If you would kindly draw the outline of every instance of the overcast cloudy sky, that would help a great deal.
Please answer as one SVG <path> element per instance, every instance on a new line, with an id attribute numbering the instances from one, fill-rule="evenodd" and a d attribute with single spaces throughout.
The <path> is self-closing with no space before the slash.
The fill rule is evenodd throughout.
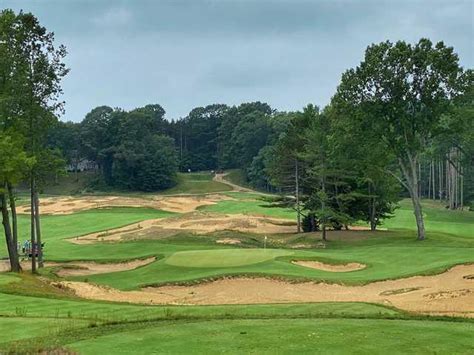
<path id="1" fill-rule="evenodd" d="M 296 110 L 311 102 L 323 106 L 328 103 L 338 84 L 342 71 L 359 63 L 368 44 L 385 40 L 417 41 L 421 37 L 427 37 L 435 41 L 442 40 L 454 47 L 465 67 L 473 67 L 473 0 L 422 1 L 410 0 L 325 1 L 215 0 L 164 1 L 138 0 L 123 1 L 101 0 L 0 0 L 0 7 L 33 12 L 48 29 L 56 33 L 57 42 L 67 46 L 69 53 L 67 61 L 71 71 L 63 83 L 66 113 L 62 120 L 80 121 L 94 106 L 105 105 L 130 109 L 150 103 L 159 103 L 164 107 L 169 119 L 185 116 L 193 107 L 216 103 L 236 104 L 258 100 L 267 102 L 277 110 Z"/>

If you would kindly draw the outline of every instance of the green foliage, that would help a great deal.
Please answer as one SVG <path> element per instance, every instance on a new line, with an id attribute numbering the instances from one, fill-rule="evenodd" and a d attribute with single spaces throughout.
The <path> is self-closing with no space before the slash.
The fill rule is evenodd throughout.
<path id="1" fill-rule="evenodd" d="M 383 150 L 389 155 L 393 155 L 400 170 L 400 175 L 391 172 L 408 190 L 413 202 L 418 228 L 418 239 L 423 240 L 425 236 L 423 217 L 420 201 L 418 167 L 421 155 L 426 152 L 432 140 L 442 132 L 443 114 L 447 113 L 453 100 L 462 95 L 472 86 L 472 70 L 464 71 L 459 64 L 459 59 L 452 47 L 447 47 L 442 41 L 434 45 L 429 39 L 422 39 L 414 45 L 402 41 L 392 43 L 388 41 L 372 45 L 367 48 L 364 60 L 359 66 L 344 73 L 336 94 L 331 104 L 344 114 L 354 117 L 357 123 L 363 126 L 377 141 L 376 147 Z"/>
<path id="2" fill-rule="evenodd" d="M 113 184 L 118 187 L 132 190 L 153 191 L 166 189 L 171 187 L 176 184 L 177 159 L 173 140 L 167 136 L 157 135 L 148 135 L 141 139 L 123 140 L 118 147 L 114 157 L 114 163 L 112 168 Z"/>
<path id="3" fill-rule="evenodd" d="M 97 107 L 89 113 L 81 124 L 81 132 L 83 151 L 85 156 L 98 164 L 104 182 L 108 185 L 123 189 L 145 191 L 156 191 L 170 188 L 176 184 L 176 173 L 178 169 L 177 156 L 173 139 L 163 134 L 167 126 L 164 116 L 165 112 L 160 105 L 148 105 L 128 112 L 117 109 L 113 110 L 108 106 Z"/>
<path id="4" fill-rule="evenodd" d="M 218 165 L 218 130 L 225 116 L 228 109 L 227 105 L 220 105 L 216 104 L 203 107 L 198 107 L 192 110 L 187 117 L 174 123 L 175 135 L 175 139 L 180 155 L 180 168 L 183 172 L 189 169 L 193 171 L 217 169 Z"/>

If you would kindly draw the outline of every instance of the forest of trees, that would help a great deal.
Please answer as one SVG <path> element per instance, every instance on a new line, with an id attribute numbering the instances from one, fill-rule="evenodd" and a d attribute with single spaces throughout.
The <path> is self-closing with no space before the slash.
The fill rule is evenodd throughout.
<path id="1" fill-rule="evenodd" d="M 5 10 L 0 13 L 0 209 L 12 270 L 20 270 L 16 248 L 18 237 L 14 188 L 21 183 L 29 185 L 31 208 L 31 242 L 41 246 L 41 228 L 38 191 L 68 164 L 76 170 L 81 161 L 87 160 L 96 164 L 98 173 L 95 184 L 119 189 L 157 191 L 176 185 L 178 171 L 241 169 L 250 185 L 261 190 L 279 193 L 271 202 L 276 206 L 287 206 L 297 210 L 299 232 L 321 230 L 325 240 L 327 230 L 346 228 L 355 221 L 366 221 L 374 230 L 395 208 L 402 196 L 411 197 L 418 228 L 418 240 L 426 238 L 420 198 L 442 200 L 451 209 L 474 207 L 474 117 L 473 72 L 462 68 L 453 48 L 424 39 L 415 44 L 383 42 L 369 46 L 360 65 L 345 72 L 329 105 L 323 109 L 311 104 L 296 112 L 279 112 L 263 102 L 243 103 L 237 106 L 218 104 L 194 108 L 185 118 L 166 120 L 164 107 L 154 103 L 130 111 L 104 106 L 94 108 L 79 122 L 63 122 L 58 119 L 65 104 L 59 100 L 61 92 L 60 81 L 69 72 L 63 61 L 67 49 L 54 43 L 54 35 L 41 26 L 33 15 Z M 37 265 L 43 265 L 40 246 Z M 33 256 L 33 272 L 37 262 Z"/>

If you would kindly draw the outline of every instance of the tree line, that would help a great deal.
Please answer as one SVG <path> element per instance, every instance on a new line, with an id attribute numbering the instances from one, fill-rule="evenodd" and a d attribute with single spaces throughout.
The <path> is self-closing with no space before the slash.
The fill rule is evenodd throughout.
<path id="1" fill-rule="evenodd" d="M 185 118 L 167 120 L 162 105 L 153 104 L 127 111 L 106 106 L 95 107 L 79 123 L 58 121 L 64 105 L 59 99 L 62 92 L 60 82 L 68 71 L 63 61 L 67 49 L 55 45 L 53 33 L 47 31 L 33 15 L 5 10 L 0 13 L 0 205 L 5 236 L 12 270 L 20 270 L 17 251 L 18 233 L 15 186 L 27 183 L 30 191 L 31 243 L 38 246 L 38 260 L 33 252 L 32 269 L 42 265 L 39 190 L 66 164 L 76 168 L 84 158 L 95 163 L 99 172 L 96 184 L 122 189 L 156 191 L 176 185 L 178 171 L 242 169 L 249 184 L 260 189 L 280 194 L 270 202 L 276 206 L 292 207 L 297 212 L 298 232 L 321 230 L 325 240 L 328 230 L 346 228 L 356 221 L 365 221 L 374 229 L 393 212 L 402 195 L 412 198 L 419 240 L 426 238 L 420 198 L 444 199 L 449 209 L 471 207 L 474 199 L 473 164 L 474 160 L 473 71 L 460 66 L 457 54 L 442 42 L 434 44 L 425 38 L 414 44 L 387 41 L 369 46 L 360 65 L 345 72 L 330 104 L 322 109 L 312 104 L 297 112 L 280 112 L 259 101 L 232 106 L 217 104 L 194 108 Z"/>

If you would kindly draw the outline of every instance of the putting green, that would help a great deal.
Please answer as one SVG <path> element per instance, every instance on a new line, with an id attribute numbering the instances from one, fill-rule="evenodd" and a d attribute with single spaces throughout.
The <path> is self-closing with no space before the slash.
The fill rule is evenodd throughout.
<path id="1" fill-rule="evenodd" d="M 280 256 L 292 255 L 293 252 L 284 250 L 274 249 L 223 249 L 219 250 L 185 251 L 174 253 L 164 262 L 169 265 L 188 267 L 233 267 L 258 263 L 270 260 Z"/>

